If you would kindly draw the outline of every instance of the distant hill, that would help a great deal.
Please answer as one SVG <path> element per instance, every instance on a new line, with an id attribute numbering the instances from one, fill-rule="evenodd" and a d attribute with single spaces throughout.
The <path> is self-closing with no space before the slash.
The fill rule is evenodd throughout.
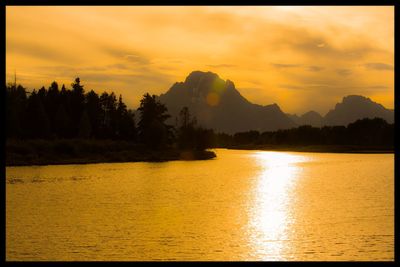
<path id="1" fill-rule="evenodd" d="M 210 72 L 193 71 L 184 81 L 175 83 L 166 93 L 159 96 L 159 100 L 166 105 L 173 120 L 178 115 L 183 106 L 187 106 L 192 114 L 196 116 L 198 122 L 205 127 L 212 128 L 218 132 L 234 133 L 238 132 L 251 130 L 266 131 L 274 131 L 280 129 L 286 129 L 296 127 L 296 124 L 283 113 L 277 104 L 263 106 L 251 103 L 240 94 L 231 80 L 223 81 L 217 74 Z"/>
<path id="2" fill-rule="evenodd" d="M 310 125 L 314 127 L 320 127 L 326 125 L 330 126 L 339 125 L 347 126 L 350 123 L 354 122 L 359 119 L 368 118 L 373 118 L 377 117 L 385 120 L 389 123 L 394 123 L 394 110 L 388 109 L 366 97 L 357 95 L 350 95 L 343 98 L 342 102 L 335 105 L 335 108 L 331 110 L 323 117 L 318 113 L 314 111 L 310 111 L 299 117 L 297 114 L 286 114 L 291 120 L 299 126 L 302 125 Z"/>
<path id="3" fill-rule="evenodd" d="M 324 118 L 318 113 L 314 111 L 310 111 L 300 116 L 300 117 L 295 114 L 286 114 L 298 125 L 310 125 L 314 127 L 320 127 L 322 126 L 324 122 L 323 123 Z"/>
<path id="4" fill-rule="evenodd" d="M 345 97 L 344 97 L 341 103 L 336 104 L 335 108 L 331 110 L 325 115 L 324 120 L 325 125 L 347 125 L 359 119 L 366 118 L 373 118 L 377 117 L 385 119 L 389 123 L 394 123 L 394 110 L 387 109 L 380 104 L 373 101 L 369 98 L 363 96 L 355 95 L 350 95 Z"/>

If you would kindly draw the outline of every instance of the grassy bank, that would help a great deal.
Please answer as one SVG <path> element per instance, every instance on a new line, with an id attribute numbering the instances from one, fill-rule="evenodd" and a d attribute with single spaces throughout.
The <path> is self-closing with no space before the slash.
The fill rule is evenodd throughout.
<path id="1" fill-rule="evenodd" d="M 344 145 L 311 145 L 307 146 L 301 145 L 257 145 L 251 144 L 249 145 L 244 145 L 230 146 L 225 148 L 231 149 L 248 150 L 261 150 L 282 151 L 305 152 L 331 153 L 394 153 L 394 147 L 376 146 L 366 146 Z"/>
<path id="2" fill-rule="evenodd" d="M 117 162 L 135 162 L 142 161 L 155 162 L 177 160 L 200 160 L 211 159 L 217 156 L 213 151 L 181 151 L 171 147 L 156 151 L 148 149 L 141 145 L 124 141 L 102 140 L 93 140 L 70 139 L 66 140 L 6 140 L 6 166 L 42 165 L 63 164 L 77 164 L 94 163 Z"/>

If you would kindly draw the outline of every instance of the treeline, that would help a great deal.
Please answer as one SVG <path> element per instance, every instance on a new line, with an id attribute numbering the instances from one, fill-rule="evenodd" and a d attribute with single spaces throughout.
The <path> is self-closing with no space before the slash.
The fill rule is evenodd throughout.
<path id="1" fill-rule="evenodd" d="M 366 118 L 355 121 L 347 126 L 326 126 L 319 128 L 306 125 L 295 128 L 270 132 L 262 132 L 254 131 L 240 132 L 233 135 L 223 134 L 216 134 L 216 145 L 222 147 L 227 147 L 245 145 L 271 145 L 294 146 L 325 145 L 342 145 L 365 146 L 373 146 L 394 147 L 394 124 L 388 124 L 384 119 L 378 118 L 371 119 Z"/>
<path id="2" fill-rule="evenodd" d="M 183 107 L 179 114 L 179 116 L 175 118 L 175 125 L 169 125 L 166 123 L 167 119 L 171 117 L 168 113 L 166 106 L 158 101 L 155 95 L 149 95 L 148 93 L 143 96 L 138 109 L 140 113 L 140 119 L 138 123 L 138 142 L 143 144 L 153 149 L 165 148 L 167 146 L 173 146 L 181 150 L 190 150 L 201 151 L 214 146 L 214 141 L 213 143 L 214 134 L 213 130 L 207 129 L 197 125 L 196 118 L 192 117 L 187 107 Z"/>
<path id="3" fill-rule="evenodd" d="M 167 121 L 170 116 L 165 105 L 159 102 L 155 95 L 145 94 L 141 100 L 138 110 L 139 118 L 136 124 L 135 112 L 127 108 L 120 95 L 118 99 L 114 93 L 103 92 L 100 96 L 92 90 L 87 93 L 77 77 L 68 90 L 63 84 L 60 90 L 58 82 L 53 82 L 48 89 L 43 87 L 37 91 L 33 90 L 30 95 L 22 85 L 6 85 L 6 135 L 8 139 L 44 139 L 48 140 L 61 139 L 123 140 L 155 150 L 171 147 L 181 150 L 193 150 L 200 151 L 212 147 L 231 147 L 247 145 L 302 146 L 315 145 L 338 145 L 377 146 L 394 147 L 394 124 L 389 124 L 381 118 L 359 120 L 346 126 L 326 126 L 319 128 L 308 126 L 270 132 L 247 131 L 234 134 L 216 133 L 212 130 L 199 126 L 187 107 L 183 107 L 175 121 L 175 125 L 168 125 Z"/>
<path id="4" fill-rule="evenodd" d="M 59 139 L 80 139 L 123 140 L 157 150 L 169 147 L 174 147 L 183 150 L 195 150 L 200 151 L 212 146 L 213 130 L 205 129 L 197 125 L 195 118 L 191 116 L 187 107 L 183 108 L 178 118 L 175 118 L 175 125 L 169 125 L 165 122 L 170 116 L 165 105 L 159 102 L 154 95 L 145 94 L 140 102 L 138 124 L 135 123 L 135 112 L 128 109 L 120 94 L 118 101 L 114 92 L 109 93 L 105 92 L 99 95 L 92 90 L 86 93 L 80 79 L 76 78 L 69 89 L 62 85 L 61 90 L 57 82 L 53 82 L 47 89 L 43 87 L 30 93 L 21 85 L 10 84 L 6 86 L 6 139 L 23 139 L 27 140 L 36 139 L 54 140 Z"/>
<path id="5" fill-rule="evenodd" d="M 49 88 L 42 87 L 38 90 L 33 90 L 29 95 L 23 86 L 9 85 L 6 88 L 6 138 L 38 139 L 75 138 L 119 139 L 130 140 L 136 139 L 136 132 L 133 111 L 128 110 L 120 95 L 118 101 L 113 91 L 111 94 L 104 92 L 100 96 L 92 90 L 86 93 L 78 77 L 71 85 L 71 89 L 67 89 L 64 84 L 60 89 L 57 82 L 53 82 Z"/>

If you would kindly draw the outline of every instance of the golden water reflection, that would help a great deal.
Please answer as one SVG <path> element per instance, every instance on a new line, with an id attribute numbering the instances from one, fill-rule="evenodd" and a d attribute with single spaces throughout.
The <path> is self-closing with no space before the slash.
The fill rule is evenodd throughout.
<path id="1" fill-rule="evenodd" d="M 293 207 L 292 203 L 294 200 L 293 193 L 293 189 L 299 177 L 298 174 L 301 170 L 297 163 L 308 161 L 308 157 L 281 152 L 258 152 L 253 155 L 260 167 L 260 172 L 256 179 L 254 187 L 254 201 L 251 220 L 249 224 L 251 236 L 251 242 L 255 243 L 252 247 L 257 249 L 254 253 L 261 260 L 289 260 L 285 257 L 288 247 L 284 243 L 290 240 L 289 234 L 290 226 L 294 219 L 290 211 Z"/>
<path id="2" fill-rule="evenodd" d="M 217 159 L 206 161 L 175 161 L 159 163 L 116 163 L 6 168 L 6 260 L 19 261 L 23 260 L 68 261 L 100 260 L 135 261 L 162 260 L 196 261 L 217 260 L 221 261 L 250 260 L 294 260 L 298 261 L 357 260 L 394 260 L 394 154 L 345 154 L 253 151 L 217 149 Z"/>

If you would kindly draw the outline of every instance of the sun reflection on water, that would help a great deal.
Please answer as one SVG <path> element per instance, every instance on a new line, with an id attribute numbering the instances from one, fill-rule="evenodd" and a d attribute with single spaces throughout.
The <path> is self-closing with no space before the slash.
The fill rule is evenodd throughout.
<path id="1" fill-rule="evenodd" d="M 288 260 L 285 251 L 286 248 L 285 243 L 289 238 L 290 225 L 294 222 L 291 210 L 292 202 L 295 196 L 291 194 L 298 178 L 301 170 L 297 163 L 307 161 L 307 157 L 284 152 L 258 152 L 253 155 L 260 167 L 260 172 L 256 179 L 254 193 L 254 201 L 251 214 L 250 229 L 251 243 L 253 244 L 255 257 L 260 260 Z"/>

